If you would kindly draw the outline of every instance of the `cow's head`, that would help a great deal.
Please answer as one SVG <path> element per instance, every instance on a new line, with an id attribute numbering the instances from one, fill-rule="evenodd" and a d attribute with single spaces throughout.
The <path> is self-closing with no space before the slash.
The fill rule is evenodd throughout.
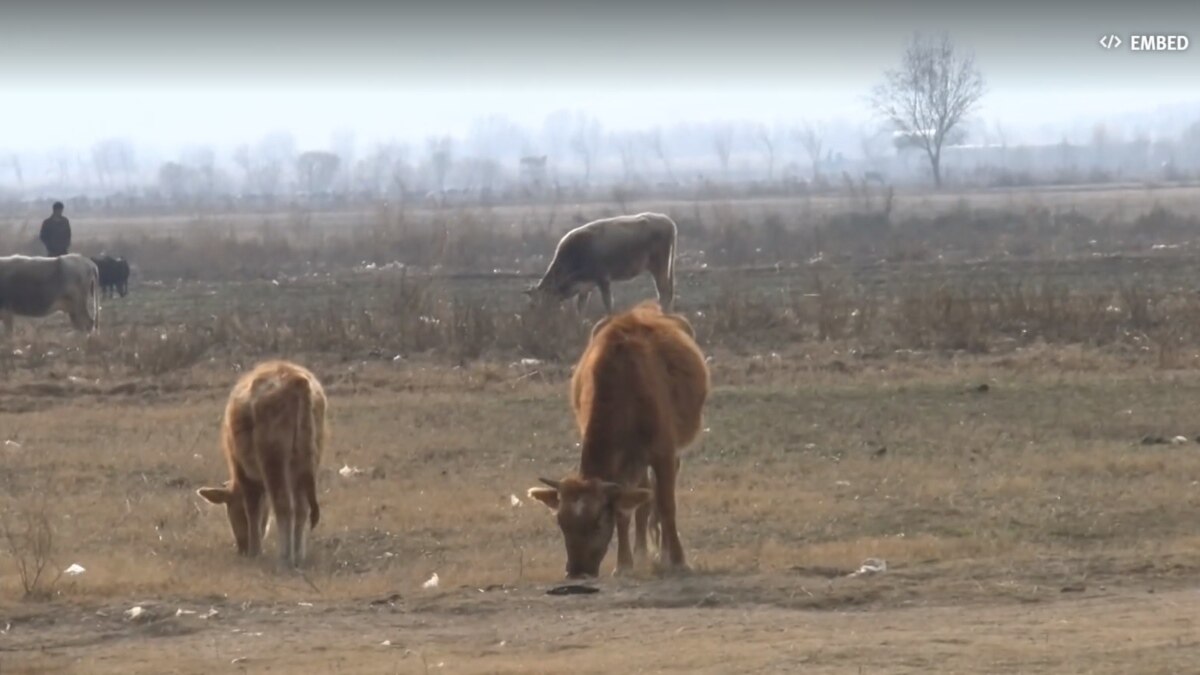
<path id="1" fill-rule="evenodd" d="M 235 540 L 238 552 L 244 555 L 248 552 L 248 522 L 244 495 L 240 489 L 227 482 L 221 487 L 203 487 L 197 490 L 198 495 L 214 505 L 224 505 Z"/>
<path id="2" fill-rule="evenodd" d="M 570 296 L 566 294 L 568 289 L 559 289 L 556 284 L 550 283 L 544 279 L 537 284 L 531 285 L 524 290 L 524 293 L 529 299 L 531 306 L 541 309 L 556 305 Z"/>
<path id="3" fill-rule="evenodd" d="M 548 487 L 533 487 L 528 492 L 529 496 L 543 503 L 554 512 L 563 535 L 567 553 L 566 574 L 567 578 L 596 577 L 613 535 L 618 511 L 631 513 L 653 496 L 652 490 L 626 487 L 617 484 L 596 479 L 569 477 L 559 481 L 540 478 Z"/>

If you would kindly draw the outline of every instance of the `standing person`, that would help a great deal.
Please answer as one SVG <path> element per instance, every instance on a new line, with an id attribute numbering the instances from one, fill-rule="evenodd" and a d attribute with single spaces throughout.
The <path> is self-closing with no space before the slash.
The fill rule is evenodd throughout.
<path id="1" fill-rule="evenodd" d="M 62 214 L 64 207 L 63 202 L 54 202 L 53 207 L 53 214 L 42 222 L 39 238 L 46 248 L 48 256 L 54 257 L 65 255 L 68 251 L 71 239 L 71 232 L 69 220 Z"/>

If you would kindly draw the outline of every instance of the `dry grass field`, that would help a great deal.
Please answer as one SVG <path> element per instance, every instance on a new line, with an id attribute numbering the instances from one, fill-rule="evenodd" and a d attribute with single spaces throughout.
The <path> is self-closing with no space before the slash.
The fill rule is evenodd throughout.
<path id="1" fill-rule="evenodd" d="M 1070 241 L 1098 240 L 1104 255 L 1044 255 L 888 260 L 829 244 L 826 260 L 774 268 L 680 265 L 680 309 L 691 317 L 711 362 L 714 386 L 701 439 L 684 453 L 679 503 L 681 535 L 693 569 L 688 575 L 599 579 L 596 594 L 555 596 L 566 554 L 549 511 L 524 496 L 540 475 L 562 475 L 579 457 L 567 402 L 567 382 L 589 326 L 566 311 L 532 316 L 520 304 L 520 275 L 451 276 L 384 269 L 266 269 L 262 278 L 175 280 L 146 272 L 126 298 L 105 301 L 100 336 L 90 340 L 66 332 L 65 316 L 23 323 L 0 363 L 0 673 L 318 672 L 322 673 L 781 672 L 832 673 L 1192 673 L 1200 659 L 1200 302 L 1185 223 L 1200 210 L 1176 203 L 1169 248 L 1125 247 L 1153 204 L 1137 202 L 1123 221 L 1102 208 Z M 216 438 L 224 398 L 238 373 L 268 355 L 293 358 L 311 367 L 328 388 L 332 440 L 318 482 L 323 518 L 313 537 L 313 560 L 301 576 L 237 558 L 224 516 L 193 493 L 225 476 Z M 648 278 L 615 287 L 621 305 L 653 293 Z M 887 561 L 884 572 L 854 574 L 868 558 Z M 176 242 L 196 253 L 212 239 Z M 986 251 L 1004 248 L 989 230 Z"/>

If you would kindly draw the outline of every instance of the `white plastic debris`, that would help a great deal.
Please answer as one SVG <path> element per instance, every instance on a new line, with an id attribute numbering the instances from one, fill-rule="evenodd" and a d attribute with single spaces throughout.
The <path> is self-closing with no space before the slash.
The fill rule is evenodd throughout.
<path id="1" fill-rule="evenodd" d="M 194 615 L 198 613 L 193 610 L 189 610 L 181 608 L 178 608 L 174 616 L 178 617 L 188 615 Z"/>
<path id="2" fill-rule="evenodd" d="M 437 588 L 439 585 L 439 575 L 435 572 L 425 583 L 424 581 L 423 588 L 426 589 Z"/>
<path id="3" fill-rule="evenodd" d="M 389 640 L 385 640 L 380 643 L 381 646 L 387 647 L 392 645 L 392 642 Z"/>
<path id="4" fill-rule="evenodd" d="M 6 449 L 11 450 L 18 450 L 22 448 L 21 444 L 17 442 L 10 439 L 5 441 L 4 445 Z"/>
<path id="5" fill-rule="evenodd" d="M 510 494 L 510 505 L 515 508 L 515 507 L 519 507 L 523 506 L 523 501 L 514 494 Z"/>
<path id="6" fill-rule="evenodd" d="M 1179 445 L 1186 444 L 1190 441 L 1187 437 L 1180 435 L 1171 438 L 1170 443 L 1173 445 Z"/>
<path id="7" fill-rule="evenodd" d="M 65 569 L 63 573 L 68 576 L 77 576 L 85 572 L 87 570 L 76 562 Z"/>
<path id="8" fill-rule="evenodd" d="M 537 366 L 542 364 L 542 361 L 540 359 L 532 358 L 523 358 L 518 362 L 523 366 Z"/>
<path id="9" fill-rule="evenodd" d="M 862 576 L 885 572 L 887 571 L 887 564 L 884 559 L 868 558 L 862 564 L 858 570 L 850 574 L 851 577 Z"/>
<path id="10" fill-rule="evenodd" d="M 135 621 L 142 617 L 147 611 L 141 606 L 135 606 L 123 612 L 126 619 Z"/>
<path id="11" fill-rule="evenodd" d="M 363 472 L 360 468 L 351 466 L 345 463 L 344 466 L 338 471 L 339 475 L 346 478 L 362 474 Z"/>
<path id="12" fill-rule="evenodd" d="M 211 608 L 204 614 L 199 616 L 199 618 L 204 619 L 210 619 L 217 616 L 219 613 L 217 609 L 209 607 Z"/>

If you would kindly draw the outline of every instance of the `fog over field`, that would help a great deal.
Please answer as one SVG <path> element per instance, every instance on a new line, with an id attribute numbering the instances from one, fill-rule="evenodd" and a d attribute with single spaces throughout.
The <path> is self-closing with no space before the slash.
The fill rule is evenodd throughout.
<path id="1" fill-rule="evenodd" d="M 1031 2 L 952 9 L 944 2 L 875 7 L 867 3 L 779 6 L 774 3 L 710 4 L 458 3 L 424 7 L 355 3 L 333 7 L 250 5 L 235 11 L 168 5 L 120 9 L 104 4 L 23 3 L 5 8 L 0 29 L 6 124 L 0 135 L 0 183 L 12 197 L 23 198 L 65 191 L 92 195 L 158 186 L 163 163 L 215 164 L 231 192 L 254 192 L 237 160 L 239 149 L 290 157 L 306 151 L 336 152 L 349 190 L 358 164 L 386 149 L 417 166 L 439 139 L 450 138 L 457 163 L 495 162 L 497 175 L 517 174 L 519 157 L 548 155 L 556 176 L 578 182 L 587 152 L 601 182 L 630 182 L 630 160 L 646 181 L 669 178 L 654 159 L 646 135 L 665 137 L 665 152 L 691 174 L 717 171 L 712 137 L 734 127 L 731 165 L 739 180 L 761 179 L 762 138 L 777 145 L 779 167 L 810 162 L 795 137 L 797 128 L 815 124 L 823 136 L 822 159 L 859 174 L 875 155 L 894 154 L 887 124 L 868 106 L 869 95 L 915 31 L 948 31 L 962 50 L 972 52 L 988 86 L 953 142 L 971 145 L 1090 145 L 1101 132 L 1110 141 L 1178 142 L 1200 118 L 1200 75 L 1195 52 L 1157 53 L 1105 50 L 1097 41 L 1105 34 L 1188 29 L 1200 20 L 1200 9 L 1184 3 L 1106 5 L 1083 12 Z M 480 181 L 459 175 L 440 188 L 471 189 Z M 110 164 L 119 164 L 124 182 L 100 176 Z M 913 171 L 889 167 L 898 182 Z"/>

